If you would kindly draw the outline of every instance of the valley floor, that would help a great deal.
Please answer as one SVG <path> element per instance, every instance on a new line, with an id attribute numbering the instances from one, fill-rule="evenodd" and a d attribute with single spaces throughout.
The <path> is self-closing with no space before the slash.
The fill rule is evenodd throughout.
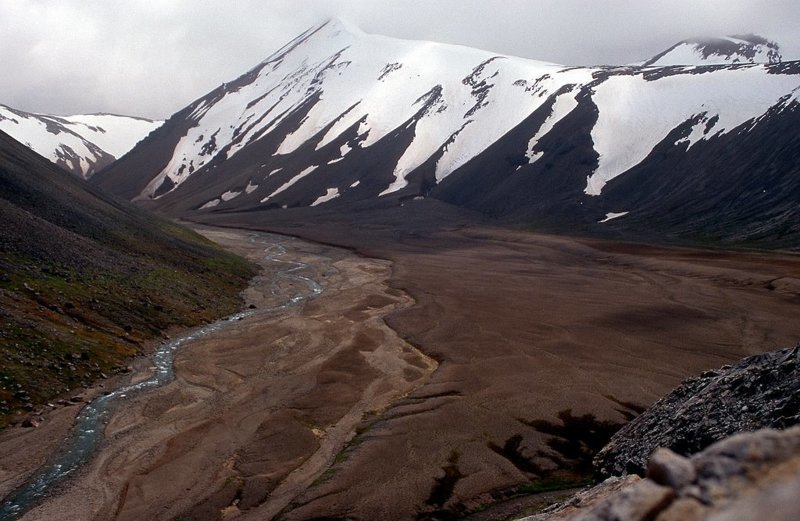
<path id="1" fill-rule="evenodd" d="M 547 236 L 487 228 L 455 226 L 415 230 L 387 225 L 343 226 L 339 223 L 272 223 L 258 228 L 301 236 L 319 243 L 286 239 L 287 256 L 313 266 L 311 276 L 326 288 L 320 297 L 288 315 L 245 319 L 237 327 L 184 348 L 176 358 L 176 382 L 130 401 L 107 425 L 108 442 L 95 460 L 48 502 L 28 514 L 24 519 L 215 519 L 271 519 L 353 518 L 358 519 L 453 519 L 519 493 L 578 484 L 588 477 L 587 451 L 601 441 L 585 434 L 620 424 L 691 375 L 755 353 L 796 344 L 800 336 L 800 258 L 775 254 L 732 253 L 644 246 Z M 230 248 L 255 258 L 245 231 L 206 230 L 207 235 Z M 250 290 L 247 300 L 263 308 L 272 289 L 268 271 Z M 224 225 L 253 228 L 255 220 L 227 216 Z M 367 258 L 322 243 L 356 248 Z"/>
<path id="2" fill-rule="evenodd" d="M 248 317 L 218 334 L 199 339 L 182 347 L 175 359 L 176 380 L 157 390 L 132 398 L 116 411 L 106 426 L 107 441 L 92 461 L 45 503 L 29 512 L 23 519 L 132 519 L 215 519 L 221 511 L 232 516 L 240 508 L 256 513 L 257 519 L 268 519 L 319 478 L 333 462 L 365 414 L 381 410 L 425 381 L 437 364 L 403 341 L 382 321 L 388 312 L 411 305 L 409 297 L 384 285 L 390 273 L 389 262 L 363 258 L 335 248 L 314 245 L 289 238 L 275 238 L 288 251 L 279 259 L 311 266 L 301 274 L 323 285 L 323 294 L 299 308 Z M 244 294 L 248 303 L 265 310 L 303 291 L 296 281 L 274 278 L 275 271 L 287 268 L 283 262 L 264 261 L 263 246 L 249 241 L 250 232 L 202 230 L 210 238 L 264 266 L 264 271 Z M 46 438 L 36 429 L 8 431 L 0 441 L 0 454 L 24 453 L 33 438 L 51 451 L 66 433 L 63 409 L 60 422 L 53 421 Z"/>
<path id="3" fill-rule="evenodd" d="M 501 499 L 526 492 L 579 483 L 590 475 L 589 452 L 604 442 L 586 434 L 621 424 L 679 384 L 685 378 L 753 354 L 797 344 L 800 336 L 800 257 L 794 255 L 747 253 L 651 246 L 535 234 L 481 226 L 455 215 L 436 220 L 422 211 L 415 222 L 413 213 L 352 217 L 353 222 L 304 218 L 282 213 L 223 215 L 208 220 L 229 225 L 264 229 L 351 248 L 372 257 L 388 259 L 394 264 L 390 285 L 413 296 L 417 305 L 390 314 L 387 323 L 403 337 L 439 362 L 439 368 L 423 386 L 360 429 L 351 451 L 330 470 L 331 478 L 305 491 L 283 518 L 299 520 L 323 516 L 360 519 L 449 519 L 482 510 Z"/>

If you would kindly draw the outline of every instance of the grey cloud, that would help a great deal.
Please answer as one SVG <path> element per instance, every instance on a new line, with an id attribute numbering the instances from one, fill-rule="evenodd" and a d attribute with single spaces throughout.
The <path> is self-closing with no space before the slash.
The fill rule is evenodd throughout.
<path id="1" fill-rule="evenodd" d="M 68 113 L 107 111 L 164 118 L 223 82 L 235 78 L 309 26 L 331 16 L 345 17 L 366 31 L 404 38 L 433 40 L 484 48 L 500 53 L 569 64 L 629 63 L 649 57 L 684 38 L 754 32 L 779 41 L 787 58 L 800 58 L 800 2 L 793 0 L 756 1 L 752 0 L 480 0 L 241 0 L 119 0 L 4 0 L 0 5 L 0 58 L 4 67 L 0 80 L 0 102 L 30 111 Z"/>

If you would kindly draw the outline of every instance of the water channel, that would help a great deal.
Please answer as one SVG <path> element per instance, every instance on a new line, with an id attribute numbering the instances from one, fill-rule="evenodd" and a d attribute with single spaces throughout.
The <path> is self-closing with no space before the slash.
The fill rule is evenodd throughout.
<path id="1" fill-rule="evenodd" d="M 40 502 L 51 491 L 90 459 L 102 442 L 104 435 L 104 428 L 112 411 L 117 407 L 124 406 L 124 400 L 128 397 L 166 385 L 174 379 L 173 361 L 177 350 L 195 340 L 220 332 L 241 320 L 256 315 L 274 316 L 297 306 L 321 293 L 324 289 L 317 281 L 298 273 L 309 267 L 306 263 L 279 259 L 287 253 L 286 247 L 280 243 L 293 240 L 276 235 L 261 233 L 248 234 L 248 242 L 264 247 L 264 256 L 258 263 L 272 272 L 271 294 L 280 302 L 266 309 L 248 310 L 192 330 L 163 344 L 150 357 L 155 370 L 152 376 L 135 384 L 126 385 L 96 398 L 84 407 L 76 419 L 71 433 L 53 460 L 44 466 L 23 486 L 8 496 L 0 506 L 0 521 L 9 521 L 17 519 Z M 287 290 L 281 285 L 281 281 L 298 282 L 291 285 L 292 294 L 283 294 Z"/>

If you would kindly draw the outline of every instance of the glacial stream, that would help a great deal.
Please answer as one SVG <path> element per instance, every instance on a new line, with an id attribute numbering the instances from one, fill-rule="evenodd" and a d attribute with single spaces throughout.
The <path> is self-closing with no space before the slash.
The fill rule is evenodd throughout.
<path id="1" fill-rule="evenodd" d="M 275 235 L 260 233 L 253 233 L 247 237 L 251 243 L 265 246 L 264 257 L 260 264 L 265 267 L 276 264 L 287 267 L 278 269 L 272 276 L 271 294 L 282 299 L 280 303 L 266 309 L 248 310 L 192 330 L 161 345 L 150 357 L 154 367 L 154 374 L 146 380 L 121 387 L 107 394 L 99 396 L 85 406 L 76 419 L 73 429 L 60 451 L 52 461 L 45 465 L 23 486 L 8 496 L 0 506 L 0 521 L 7 521 L 17 519 L 40 502 L 48 493 L 90 459 L 103 440 L 105 426 L 111 413 L 126 397 L 166 385 L 174 379 L 173 361 L 177 350 L 192 341 L 221 331 L 243 319 L 255 315 L 276 315 L 319 295 L 324 290 L 318 282 L 296 273 L 308 267 L 305 263 L 277 259 L 286 254 L 286 248 L 275 241 L 292 240 Z M 293 286 L 294 294 L 282 295 L 281 280 L 300 282 L 299 287 Z"/>

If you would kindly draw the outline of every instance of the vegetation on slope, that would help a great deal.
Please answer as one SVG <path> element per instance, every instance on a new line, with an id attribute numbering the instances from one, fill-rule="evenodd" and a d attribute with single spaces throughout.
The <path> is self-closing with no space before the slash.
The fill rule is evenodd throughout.
<path id="1" fill-rule="evenodd" d="M 233 312 L 241 305 L 238 294 L 255 270 L 244 260 L 226 252 L 191 231 L 112 198 L 65 173 L 0 132 L 0 426 L 5 425 L 13 414 L 30 410 L 62 394 L 124 369 L 129 358 L 144 351 L 147 341 L 159 337 L 171 326 L 193 326 Z"/>

